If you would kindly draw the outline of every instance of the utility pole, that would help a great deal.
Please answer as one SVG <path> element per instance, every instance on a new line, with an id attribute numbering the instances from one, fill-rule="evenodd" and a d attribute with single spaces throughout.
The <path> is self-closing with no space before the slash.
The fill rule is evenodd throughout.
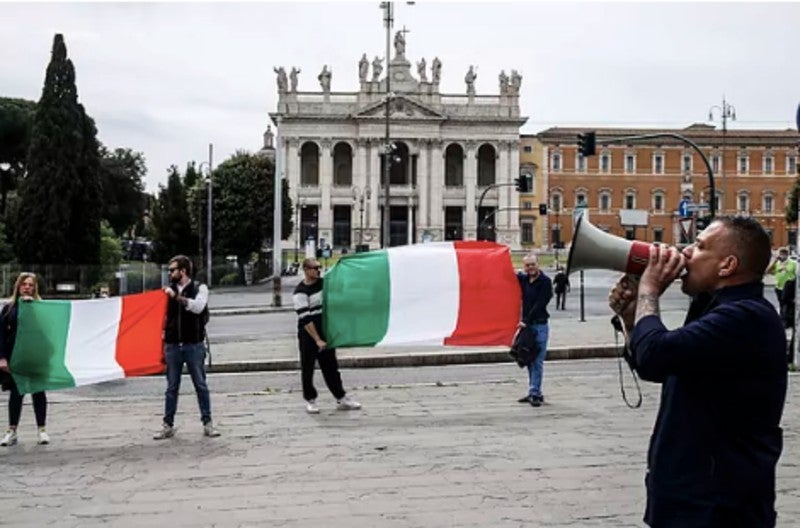
<path id="1" fill-rule="evenodd" d="M 274 177 L 273 240 L 273 301 L 272 306 L 277 307 L 282 306 L 282 286 L 281 282 L 282 262 L 281 234 L 282 236 L 282 180 L 283 150 L 281 134 L 281 119 L 279 115 L 276 120 L 275 154 Z M 295 260 L 297 260 L 297 253 L 295 253 Z"/>
<path id="2" fill-rule="evenodd" d="M 385 134 L 384 157 L 384 192 L 385 198 L 383 216 L 383 247 L 390 247 L 390 222 L 391 218 L 390 213 L 390 180 L 391 170 L 392 148 L 390 136 L 391 76 L 391 64 L 390 51 L 391 31 L 393 24 L 393 2 L 389 1 L 383 1 L 380 6 L 384 9 L 384 23 L 386 30 L 386 90 L 385 113 Z"/>
<path id="3" fill-rule="evenodd" d="M 720 170 L 722 177 L 722 198 L 720 206 L 721 212 L 723 215 L 726 209 L 727 195 L 725 163 L 726 145 L 727 123 L 728 119 L 736 121 L 736 112 L 735 107 L 727 102 L 723 95 L 722 106 L 714 105 L 709 109 L 709 120 L 712 121 L 715 108 L 720 115 L 722 123 L 722 154 L 720 162 Z M 710 199 L 716 200 L 715 195 Z"/>
<path id="4" fill-rule="evenodd" d="M 212 283 L 212 209 L 212 196 L 213 184 L 212 180 L 213 164 L 213 144 L 209 143 L 209 156 L 208 161 L 209 165 L 208 184 L 207 236 L 207 287 L 211 289 Z"/>

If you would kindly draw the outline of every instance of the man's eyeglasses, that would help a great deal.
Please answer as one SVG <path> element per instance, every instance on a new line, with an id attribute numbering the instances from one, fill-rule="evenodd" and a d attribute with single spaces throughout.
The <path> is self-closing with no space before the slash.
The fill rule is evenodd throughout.
<path id="1" fill-rule="evenodd" d="M 321 268 L 321 266 L 307 266 L 306 269 L 313 270 L 320 270 Z"/>

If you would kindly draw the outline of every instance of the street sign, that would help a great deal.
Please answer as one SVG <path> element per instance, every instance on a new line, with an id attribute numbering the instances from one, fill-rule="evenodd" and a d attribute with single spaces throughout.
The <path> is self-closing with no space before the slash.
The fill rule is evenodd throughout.
<path id="1" fill-rule="evenodd" d="M 690 203 L 689 201 L 684 199 L 680 201 L 678 211 L 679 209 L 679 215 L 684 218 L 689 216 L 689 211 L 688 206 L 689 208 Z"/>
<path id="2" fill-rule="evenodd" d="M 688 240 L 692 241 L 692 227 L 694 220 L 691 216 L 687 218 L 680 218 L 679 223 L 683 237 Z"/>
<path id="3" fill-rule="evenodd" d="M 587 221 L 589 220 L 589 215 L 588 206 L 583 202 L 579 202 L 575 207 L 572 214 L 573 218 L 573 227 L 577 224 L 578 219 L 584 214 Z"/>
<path id="4" fill-rule="evenodd" d="M 688 211 L 697 211 L 702 210 L 709 209 L 709 204 L 704 204 L 690 203 L 687 207 Z"/>

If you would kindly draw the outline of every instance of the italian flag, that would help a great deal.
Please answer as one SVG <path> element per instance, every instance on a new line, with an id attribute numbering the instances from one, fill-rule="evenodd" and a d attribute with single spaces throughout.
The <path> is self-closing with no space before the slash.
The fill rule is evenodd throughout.
<path id="1" fill-rule="evenodd" d="M 446 345 L 463 346 L 510 345 L 520 319 L 521 291 L 512 264 L 508 247 L 491 242 L 466 241 L 418 244 L 344 256 L 325 276 L 323 285 L 324 331 L 330 347 L 409 345 Z"/>
<path id="2" fill-rule="evenodd" d="M 167 296 L 160 290 L 140 294 L 103 299 L 71 301 L 49 300 L 19 303 L 18 328 L 13 353 L 9 367 L 20 393 L 29 393 L 73 387 L 129 377 L 164 372 L 162 334 L 166 311 Z"/>

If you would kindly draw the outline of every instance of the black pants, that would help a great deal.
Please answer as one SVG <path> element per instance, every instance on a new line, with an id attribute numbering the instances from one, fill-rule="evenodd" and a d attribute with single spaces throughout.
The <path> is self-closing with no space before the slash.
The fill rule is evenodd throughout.
<path id="1" fill-rule="evenodd" d="M 318 395 L 313 383 L 315 364 L 318 360 L 327 388 L 337 400 L 343 398 L 345 394 L 338 366 L 335 349 L 325 349 L 320 351 L 315 342 L 304 330 L 299 335 L 299 341 L 302 385 L 304 400 L 315 400 Z"/>
<path id="2" fill-rule="evenodd" d="M 24 395 L 19 393 L 15 385 L 11 387 L 8 403 L 9 425 L 15 427 L 19 424 L 23 402 Z M 32 393 L 33 404 L 36 421 L 38 427 L 45 427 L 46 421 L 47 400 L 45 392 Z"/>
<path id="3" fill-rule="evenodd" d="M 556 309 L 559 310 L 565 310 L 565 305 L 566 293 L 564 292 L 556 292 Z"/>

